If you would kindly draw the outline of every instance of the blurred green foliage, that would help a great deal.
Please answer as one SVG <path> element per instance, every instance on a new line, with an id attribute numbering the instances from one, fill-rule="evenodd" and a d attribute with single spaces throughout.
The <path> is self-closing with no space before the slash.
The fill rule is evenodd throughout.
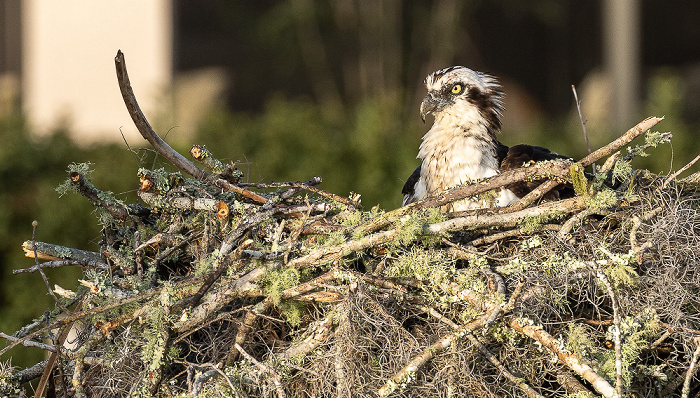
<path id="1" fill-rule="evenodd" d="M 365 207 L 380 205 L 385 208 L 395 208 L 401 204 L 401 188 L 405 180 L 417 165 L 416 155 L 423 127 L 418 116 L 406 118 L 401 116 L 400 102 L 390 98 L 366 100 L 345 112 L 339 109 L 325 109 L 310 102 L 300 101 L 291 102 L 277 98 L 270 101 L 261 115 L 254 115 L 216 110 L 209 113 L 197 134 L 196 142 L 207 145 L 218 158 L 239 163 L 238 168 L 244 172 L 249 182 L 306 180 L 317 175 L 324 179 L 320 188 L 343 195 L 355 192 L 360 193 Z"/>

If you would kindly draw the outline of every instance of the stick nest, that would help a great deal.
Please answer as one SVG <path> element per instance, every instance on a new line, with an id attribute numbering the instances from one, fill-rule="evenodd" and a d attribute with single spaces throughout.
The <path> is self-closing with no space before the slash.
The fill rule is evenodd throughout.
<path id="1" fill-rule="evenodd" d="M 66 184 L 93 202 L 103 227 L 100 252 L 89 252 L 32 241 L 24 243 L 27 255 L 37 260 L 33 267 L 16 272 L 42 272 L 45 267 L 81 266 L 84 275 L 73 290 L 55 288 L 56 308 L 9 337 L 2 353 L 21 343 L 51 352 L 50 359 L 28 369 L 0 368 L 0 393 L 13 394 L 22 383 L 41 377 L 40 388 L 50 387 L 60 396 L 118 397 L 123 396 L 206 397 L 472 397 L 607 396 L 668 397 L 700 392 L 695 374 L 700 330 L 700 212 L 697 176 L 678 181 L 631 168 L 619 151 L 629 141 L 602 151 L 598 159 L 531 166 L 455 189 L 393 211 L 360 210 L 358 194 L 342 197 L 316 188 L 319 177 L 304 182 L 241 184 L 238 170 L 215 159 L 204 147 L 195 146 L 190 153 L 212 172 L 197 169 L 195 179 L 162 170 L 140 170 L 140 203 L 126 204 L 92 185 L 84 165 L 75 165 Z M 544 203 L 534 195 L 510 207 L 449 214 L 442 210 L 451 202 L 527 179 L 551 187 L 572 183 L 578 196 Z M 612 156 L 601 174 L 585 175 L 582 169 L 603 156 Z"/>

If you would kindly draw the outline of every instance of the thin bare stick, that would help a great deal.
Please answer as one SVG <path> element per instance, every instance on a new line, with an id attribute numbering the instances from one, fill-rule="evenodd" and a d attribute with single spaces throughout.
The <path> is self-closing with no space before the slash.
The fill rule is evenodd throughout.
<path id="1" fill-rule="evenodd" d="M 571 86 L 575 100 L 578 114 L 581 124 L 586 144 L 588 154 L 591 155 L 591 148 L 586 128 L 586 121 L 583 116 L 580 105 L 581 105 L 581 101 L 578 97 L 575 85 Z M 595 163 L 591 163 L 594 175 L 596 172 L 596 167 Z"/>
<path id="2" fill-rule="evenodd" d="M 66 313 L 70 314 L 71 312 L 61 302 L 55 294 L 51 288 L 47 277 L 45 273 L 41 267 L 39 267 L 39 260 L 38 255 L 36 249 L 36 232 L 38 225 L 38 223 L 35 219 L 32 223 L 32 245 L 35 249 L 34 250 L 34 257 L 35 265 L 38 269 L 44 283 L 51 296 L 59 307 Z"/>
<path id="3" fill-rule="evenodd" d="M 26 347 L 30 347 L 39 348 L 46 351 L 52 352 L 56 352 L 56 346 L 31 340 L 27 340 L 19 341 L 22 339 L 8 335 L 0 331 L 0 338 L 5 339 L 11 342 L 17 342 Z"/>
<path id="4" fill-rule="evenodd" d="M 689 168 L 699 160 L 700 160 L 700 153 L 699 155 L 695 157 L 695 158 L 680 169 L 674 173 L 669 177 L 666 180 L 662 186 L 661 189 L 665 189 L 668 183 L 669 183 L 674 180 L 677 176 Z"/>
<path id="5" fill-rule="evenodd" d="M 616 379 L 616 393 L 622 398 L 622 386 L 623 382 L 622 377 L 622 350 L 621 329 L 620 308 L 618 298 L 612 284 L 599 263 L 594 263 L 594 265 L 590 266 L 596 273 L 598 277 L 604 284 L 610 297 L 613 309 L 613 323 L 614 327 L 613 332 L 615 355 Z"/>
<path id="6" fill-rule="evenodd" d="M 286 394 L 282 385 L 280 376 L 273 368 L 262 363 L 258 361 L 244 350 L 238 343 L 235 343 L 234 346 L 242 355 L 256 366 L 262 371 L 271 375 L 274 384 L 279 398 L 286 398 Z"/>

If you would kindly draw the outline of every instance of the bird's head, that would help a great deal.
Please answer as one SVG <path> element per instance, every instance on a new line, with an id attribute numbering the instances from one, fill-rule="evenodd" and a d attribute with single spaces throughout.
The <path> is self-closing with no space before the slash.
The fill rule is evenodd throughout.
<path id="1" fill-rule="evenodd" d="M 420 109 L 421 118 L 424 122 L 427 115 L 432 114 L 437 119 L 445 115 L 450 115 L 455 118 L 470 117 L 477 114 L 483 118 L 489 129 L 495 132 L 500 130 L 501 121 L 503 93 L 500 85 L 494 77 L 483 73 L 477 72 L 463 66 L 453 66 L 436 71 L 426 77 L 425 82 L 428 93 L 422 101 Z"/>

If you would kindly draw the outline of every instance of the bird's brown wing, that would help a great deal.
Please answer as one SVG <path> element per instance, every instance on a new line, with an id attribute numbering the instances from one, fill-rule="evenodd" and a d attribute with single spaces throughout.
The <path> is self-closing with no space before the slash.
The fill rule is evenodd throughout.
<path id="1" fill-rule="evenodd" d="M 500 171 L 503 172 L 522 167 L 525 164 L 532 161 L 536 162 L 550 160 L 563 159 L 565 160 L 570 158 L 550 151 L 549 149 L 542 147 L 522 144 L 508 147 L 499 142 L 496 149 L 496 154 L 500 163 Z M 531 181 L 526 182 L 519 182 L 506 187 L 519 197 L 522 197 L 537 187 L 542 181 Z M 548 200 L 554 200 L 565 197 L 571 197 L 575 194 L 572 188 L 560 185 L 557 189 L 550 191 L 544 198 Z"/>

